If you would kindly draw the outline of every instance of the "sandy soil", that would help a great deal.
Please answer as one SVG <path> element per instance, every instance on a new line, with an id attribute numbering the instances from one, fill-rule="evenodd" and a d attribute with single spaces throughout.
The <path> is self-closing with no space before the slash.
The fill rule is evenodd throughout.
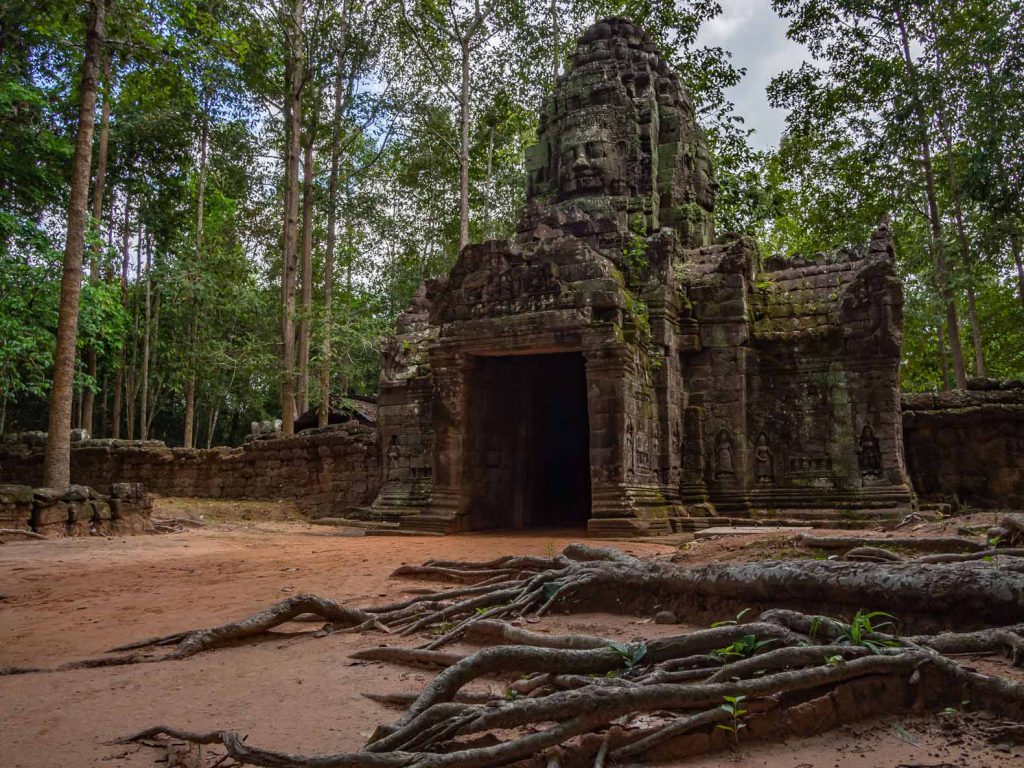
<path id="1" fill-rule="evenodd" d="M 387 576 L 396 566 L 432 558 L 483 560 L 510 553 L 550 554 L 582 534 L 564 531 L 407 538 L 351 536 L 351 532 L 302 524 L 288 508 L 176 500 L 160 503 L 167 515 L 202 514 L 210 524 L 202 530 L 159 536 L 12 542 L 0 548 L 0 665 L 48 666 L 100 654 L 113 646 L 150 636 L 219 623 L 242 616 L 293 593 L 312 592 L 362 604 L 400 597 L 416 583 Z M 0 677 L 0 765 L 16 768 L 71 766 L 153 766 L 159 753 L 145 747 L 108 746 L 110 740 L 158 722 L 196 729 L 223 728 L 239 730 L 261 745 L 309 753 L 358 749 L 377 723 L 393 720 L 397 713 L 362 697 L 360 692 L 418 691 L 431 676 L 428 672 L 349 660 L 349 653 L 381 641 L 381 636 L 331 635 L 323 638 L 278 636 L 177 662 L 127 667 Z M 825 736 L 786 745 L 744 745 L 734 754 L 692 760 L 685 765 L 783 766 L 787 768 L 1024 765 L 1024 753 L 999 751 L 983 743 L 970 726 L 952 728 L 938 716 L 923 721 L 905 720 L 848 727 Z M 579 631 L 627 639 L 677 633 L 681 627 L 655 625 L 644 619 L 602 615 L 550 617 L 530 629 L 556 632 Z M 658 544 L 622 543 L 615 545 L 633 554 L 669 556 L 675 549 Z"/>

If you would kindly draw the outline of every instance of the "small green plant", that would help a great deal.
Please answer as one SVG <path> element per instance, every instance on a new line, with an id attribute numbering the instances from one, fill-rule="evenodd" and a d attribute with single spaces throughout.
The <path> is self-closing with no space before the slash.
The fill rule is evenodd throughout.
<path id="1" fill-rule="evenodd" d="M 443 621 L 439 623 L 432 625 L 429 629 L 430 634 L 436 637 L 440 637 L 451 631 L 455 625 L 453 622 Z"/>
<path id="2" fill-rule="evenodd" d="M 816 639 L 820 631 L 822 625 L 824 621 L 824 617 L 815 615 L 811 617 L 808 634 L 811 639 Z"/>
<path id="3" fill-rule="evenodd" d="M 630 233 L 622 252 L 624 262 L 631 273 L 631 277 L 635 277 L 637 273 L 648 266 L 648 246 L 646 240 L 647 229 L 645 217 L 637 213 L 630 222 Z"/>
<path id="4" fill-rule="evenodd" d="M 711 628 L 726 626 L 738 625 L 746 614 L 750 612 L 751 608 L 745 608 L 738 613 L 734 619 L 729 619 L 715 622 L 711 624 Z"/>
<path id="5" fill-rule="evenodd" d="M 731 733 L 735 747 L 738 747 L 740 730 L 746 727 L 744 720 L 749 711 L 742 707 L 742 703 L 747 697 L 741 695 L 739 696 L 724 696 L 724 703 L 720 705 L 720 709 L 727 713 L 731 719 L 726 723 L 720 723 L 716 727 Z"/>
<path id="6" fill-rule="evenodd" d="M 763 640 L 758 640 L 754 634 L 747 634 L 738 640 L 727 646 L 712 651 L 710 654 L 726 661 L 733 659 L 747 658 L 752 656 L 762 648 L 777 641 L 775 639 Z"/>
<path id="7" fill-rule="evenodd" d="M 875 624 L 876 618 L 895 619 L 893 615 L 881 611 L 867 612 L 859 610 L 845 629 L 840 637 L 834 643 L 854 645 L 868 648 L 874 653 L 879 654 L 882 648 L 898 646 L 896 641 L 877 638 L 877 634 L 887 627 L 892 629 L 893 621 L 885 621 Z"/>
<path id="8" fill-rule="evenodd" d="M 830 666 L 836 666 L 842 664 L 844 661 L 843 656 L 838 654 L 826 657 L 826 664 Z"/>
<path id="9" fill-rule="evenodd" d="M 621 658 L 624 666 L 627 670 L 632 670 L 643 658 L 646 654 L 648 649 L 645 643 L 639 643 L 630 645 L 613 642 L 608 646 L 617 653 Z"/>

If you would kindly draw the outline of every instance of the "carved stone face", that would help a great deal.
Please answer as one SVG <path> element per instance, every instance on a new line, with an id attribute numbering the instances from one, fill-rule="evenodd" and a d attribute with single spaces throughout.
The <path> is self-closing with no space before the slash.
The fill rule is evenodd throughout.
<path id="1" fill-rule="evenodd" d="M 715 178 L 710 153 L 703 142 L 698 142 L 695 163 L 693 184 L 695 200 L 707 210 L 713 210 L 716 196 L 719 185 Z"/>
<path id="2" fill-rule="evenodd" d="M 624 148 L 612 139 L 609 132 L 598 124 L 586 124 L 588 112 L 582 111 L 575 116 L 574 125 L 567 126 L 558 137 L 558 184 L 559 196 L 563 199 L 581 196 L 615 195 L 622 194 L 626 169 Z"/>

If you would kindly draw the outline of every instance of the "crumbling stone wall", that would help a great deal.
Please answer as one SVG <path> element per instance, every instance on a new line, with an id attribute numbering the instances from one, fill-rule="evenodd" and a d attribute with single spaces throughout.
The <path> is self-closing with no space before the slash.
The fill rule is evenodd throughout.
<path id="1" fill-rule="evenodd" d="M 143 483 L 150 491 L 163 495 L 234 499 L 282 499 L 295 501 L 302 512 L 314 517 L 337 515 L 350 506 L 366 505 L 376 494 L 380 484 L 380 462 L 376 428 L 354 422 L 317 429 L 289 438 L 256 440 L 238 448 L 191 449 L 167 448 L 161 441 L 136 442 L 130 441 L 90 440 L 73 444 L 71 455 L 72 481 L 99 487 L 117 482 Z M 38 446 L 0 445 L 0 481 L 40 484 L 42 480 L 42 449 Z"/>
<path id="2" fill-rule="evenodd" d="M 142 485 L 135 483 L 116 483 L 111 486 L 109 495 L 102 494 L 91 488 L 80 485 L 72 485 L 63 491 L 42 487 L 34 488 L 24 485 L 0 485 L 0 528 L 35 532 L 47 538 L 73 536 L 141 534 L 149 531 L 153 501 Z"/>
<path id="3" fill-rule="evenodd" d="M 937 393 L 903 395 L 903 426 L 907 464 L 915 488 L 922 497 L 938 501 L 949 501 L 955 497 L 974 506 L 1024 509 L 1024 382 L 996 382 L 971 380 L 968 389 Z"/>

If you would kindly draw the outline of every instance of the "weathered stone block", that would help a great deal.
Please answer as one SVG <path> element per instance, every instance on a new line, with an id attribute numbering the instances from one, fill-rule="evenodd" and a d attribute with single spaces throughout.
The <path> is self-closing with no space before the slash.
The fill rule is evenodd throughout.
<path id="1" fill-rule="evenodd" d="M 41 528 L 56 525 L 64 526 L 68 521 L 68 510 L 67 505 L 63 502 L 56 501 L 45 506 L 36 506 L 33 511 L 32 516 L 32 524 L 34 529 L 42 533 Z"/>
<path id="2" fill-rule="evenodd" d="M 73 501 L 71 502 L 66 502 L 68 514 L 67 518 L 69 523 L 87 522 L 91 521 L 94 515 L 94 507 L 89 501 Z"/>
<path id="3" fill-rule="evenodd" d="M 33 501 L 33 490 L 30 486 L 6 484 L 8 485 L 0 485 L 0 504 L 23 505 L 31 505 Z"/>

